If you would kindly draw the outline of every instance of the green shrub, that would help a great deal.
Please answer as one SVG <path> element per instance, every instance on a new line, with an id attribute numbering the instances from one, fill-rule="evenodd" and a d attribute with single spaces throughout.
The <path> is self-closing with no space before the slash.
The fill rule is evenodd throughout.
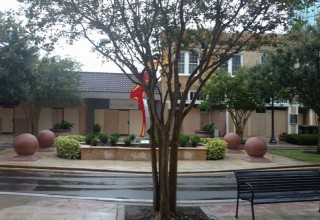
<path id="1" fill-rule="evenodd" d="M 65 136 L 60 136 L 55 139 L 55 144 L 57 151 L 57 153 L 58 157 L 68 159 L 80 159 L 81 157 L 80 143 L 76 140 Z"/>
<path id="2" fill-rule="evenodd" d="M 94 134 L 96 134 L 100 133 L 101 129 L 101 128 L 100 124 L 96 123 L 98 124 L 94 124 L 93 130 Z"/>
<path id="3" fill-rule="evenodd" d="M 114 133 L 110 135 L 116 137 L 119 139 L 120 138 L 120 134 L 118 133 Z"/>
<path id="4" fill-rule="evenodd" d="M 91 138 L 91 142 L 90 145 L 93 146 L 97 146 L 99 140 L 98 137 L 95 136 L 92 140 Z"/>
<path id="5" fill-rule="evenodd" d="M 300 145 L 317 145 L 318 137 L 318 135 L 316 134 L 287 134 L 285 137 L 286 142 L 288 143 Z"/>
<path id="6" fill-rule="evenodd" d="M 225 156 L 226 151 L 227 147 L 227 142 L 223 140 L 215 138 L 214 138 L 206 144 L 207 152 L 207 159 L 212 160 L 216 160 L 223 159 Z"/>
<path id="7" fill-rule="evenodd" d="M 200 140 L 200 143 L 207 144 L 208 142 L 213 140 L 213 138 L 200 138 L 201 142 Z"/>
<path id="8" fill-rule="evenodd" d="M 132 141 L 131 137 L 129 135 L 128 137 L 124 139 L 124 142 L 125 146 L 130 146 Z"/>
<path id="9" fill-rule="evenodd" d="M 117 143 L 119 139 L 120 135 L 117 133 L 115 133 L 111 135 L 110 138 L 110 144 L 113 146 L 115 146 Z"/>
<path id="10" fill-rule="evenodd" d="M 179 146 L 181 147 L 185 147 L 187 142 L 189 141 L 190 137 L 188 135 L 180 134 L 179 137 Z"/>
<path id="11" fill-rule="evenodd" d="M 192 147 L 196 147 L 201 141 L 200 137 L 196 136 L 192 136 L 190 140 Z"/>
<path id="12" fill-rule="evenodd" d="M 136 139 L 136 135 L 134 134 L 130 134 L 129 136 L 132 142 L 133 141 Z"/>
<path id="13" fill-rule="evenodd" d="M 61 123 L 58 123 L 54 124 L 53 128 L 56 129 L 69 129 L 73 128 L 74 124 L 75 123 L 71 123 L 64 120 L 62 120 Z"/>
<path id="14" fill-rule="evenodd" d="M 76 140 L 80 142 L 84 142 L 86 140 L 86 136 L 80 135 L 68 135 L 65 137 L 69 137 L 68 138 Z"/>
<path id="15" fill-rule="evenodd" d="M 109 138 L 107 134 L 101 133 L 98 135 L 99 140 L 104 144 L 106 144 L 108 142 Z"/>
<path id="16" fill-rule="evenodd" d="M 212 124 L 207 124 L 202 127 L 201 130 L 204 131 L 214 131 L 215 127 L 215 123 L 210 123 Z"/>
<path id="17" fill-rule="evenodd" d="M 86 144 L 90 145 L 91 144 L 93 139 L 97 137 L 93 134 L 88 134 L 87 136 L 86 134 L 85 140 Z"/>

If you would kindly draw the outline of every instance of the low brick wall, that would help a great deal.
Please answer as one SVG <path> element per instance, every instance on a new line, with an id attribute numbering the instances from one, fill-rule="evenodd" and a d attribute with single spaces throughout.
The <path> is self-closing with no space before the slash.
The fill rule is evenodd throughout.
<path id="1" fill-rule="evenodd" d="M 97 146 L 81 145 L 81 160 L 113 160 L 136 161 L 150 161 L 151 159 L 150 148 L 144 147 L 124 147 L 118 146 L 120 147 L 102 146 Z M 206 160 L 206 149 L 203 147 L 181 147 L 178 151 L 178 160 Z"/>

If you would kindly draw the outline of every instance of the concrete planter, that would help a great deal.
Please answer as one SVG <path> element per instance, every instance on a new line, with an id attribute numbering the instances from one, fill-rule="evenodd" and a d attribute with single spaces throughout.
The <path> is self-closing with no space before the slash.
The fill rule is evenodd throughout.
<path id="1" fill-rule="evenodd" d="M 151 155 L 150 151 L 151 151 L 150 147 L 132 147 L 110 146 L 97 146 L 81 145 L 81 160 L 113 160 L 136 161 L 151 161 Z M 179 147 L 178 152 L 178 160 L 206 160 L 206 155 L 207 149 L 204 147 Z M 158 154 L 158 149 L 157 152 Z"/>
<path id="2" fill-rule="evenodd" d="M 71 129 L 50 129 L 50 131 L 52 131 L 55 135 L 56 137 L 60 136 L 64 136 L 72 134 L 71 133 Z"/>
<path id="3" fill-rule="evenodd" d="M 195 130 L 195 132 L 196 136 L 204 138 L 213 138 L 214 136 L 214 130 L 212 131 Z"/>

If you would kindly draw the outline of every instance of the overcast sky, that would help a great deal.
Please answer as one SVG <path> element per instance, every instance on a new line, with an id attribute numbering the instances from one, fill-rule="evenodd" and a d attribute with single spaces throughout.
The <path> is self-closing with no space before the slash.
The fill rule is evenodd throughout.
<path id="1" fill-rule="evenodd" d="M 96 53 L 91 52 L 91 47 L 88 41 L 83 39 L 73 44 L 72 46 L 62 42 L 57 45 L 53 55 L 58 55 L 64 58 L 68 57 L 72 58 L 83 65 L 82 67 L 82 71 L 99 72 L 121 72 L 115 64 L 110 62 L 103 63 L 101 58 L 98 57 Z M 13 8 L 17 7 L 19 3 L 15 0 L 0 0 L 0 10 L 3 11 Z"/>

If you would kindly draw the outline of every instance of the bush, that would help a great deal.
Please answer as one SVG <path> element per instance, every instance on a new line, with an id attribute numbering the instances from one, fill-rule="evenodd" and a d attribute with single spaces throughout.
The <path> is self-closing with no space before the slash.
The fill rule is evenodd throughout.
<path id="1" fill-rule="evenodd" d="M 129 135 L 129 136 L 132 142 L 133 141 L 136 139 L 136 135 L 132 134 Z"/>
<path id="2" fill-rule="evenodd" d="M 181 147 L 185 147 L 187 142 L 189 141 L 190 137 L 188 135 L 180 134 L 179 137 L 179 146 Z"/>
<path id="3" fill-rule="evenodd" d="M 318 135 L 316 134 L 287 134 L 285 137 L 286 142 L 288 143 L 300 145 L 317 145 L 318 137 Z"/>
<path id="4" fill-rule="evenodd" d="M 93 134 L 88 134 L 87 136 L 86 134 L 85 140 L 86 144 L 91 145 L 93 139 L 94 139 L 97 137 Z"/>
<path id="5" fill-rule="evenodd" d="M 80 159 L 81 157 L 80 143 L 76 140 L 65 136 L 60 136 L 55 139 L 55 144 L 57 151 L 57 153 L 58 157 L 68 159 Z"/>
<path id="6" fill-rule="evenodd" d="M 104 144 L 106 144 L 108 142 L 109 138 L 107 134 L 101 133 L 98 135 L 99 140 Z"/>
<path id="7" fill-rule="evenodd" d="M 76 140 L 80 142 L 84 142 L 86 140 L 86 136 L 80 135 L 68 135 L 65 137 L 69 137 L 68 138 Z"/>
<path id="8" fill-rule="evenodd" d="M 214 131 L 215 127 L 215 124 L 213 123 L 209 124 L 207 124 L 202 127 L 201 130 L 204 131 Z"/>
<path id="9" fill-rule="evenodd" d="M 196 136 L 192 136 L 190 140 L 192 147 L 196 147 L 201 141 L 200 137 Z"/>
<path id="10" fill-rule="evenodd" d="M 208 142 L 206 146 L 207 150 L 207 159 L 212 160 L 216 160 L 223 159 L 225 156 L 226 151 L 227 147 L 227 142 L 223 140 L 215 138 L 212 139 L 212 140 Z"/>
<path id="11" fill-rule="evenodd" d="M 56 123 L 53 128 L 56 129 L 69 129 L 73 128 L 74 124 L 75 123 L 71 123 L 64 120 L 62 120 L 61 123 Z"/>
<path id="12" fill-rule="evenodd" d="M 101 128 L 100 124 L 96 123 L 98 124 L 94 124 L 93 130 L 94 134 L 96 134 L 100 133 L 101 129 Z"/>
<path id="13" fill-rule="evenodd" d="M 207 144 L 208 142 L 213 140 L 213 138 L 200 138 L 200 143 Z"/>
<path id="14" fill-rule="evenodd" d="M 117 133 L 115 133 L 111 135 L 110 138 L 110 144 L 113 146 L 115 146 L 117 143 L 119 139 L 120 135 Z"/>
<path id="15" fill-rule="evenodd" d="M 97 146 L 99 139 L 95 136 L 92 140 L 91 138 L 91 142 L 90 145 L 93 146 Z"/>
<path id="16" fill-rule="evenodd" d="M 132 141 L 131 137 L 129 135 L 128 137 L 124 139 L 124 142 L 125 146 L 130 146 Z"/>

